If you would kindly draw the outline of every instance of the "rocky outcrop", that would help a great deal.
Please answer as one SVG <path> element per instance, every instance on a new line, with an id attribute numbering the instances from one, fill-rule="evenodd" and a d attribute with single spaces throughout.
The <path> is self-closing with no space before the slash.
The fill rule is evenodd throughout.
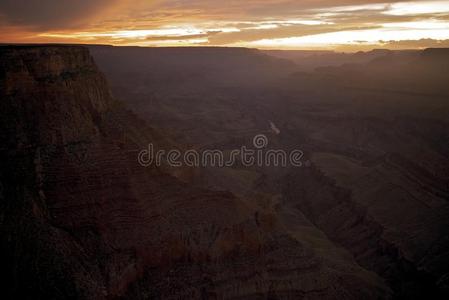
<path id="1" fill-rule="evenodd" d="M 340 256 L 334 261 L 329 261 L 307 244 L 289 234 L 275 216 L 263 212 L 259 213 L 229 192 L 212 192 L 186 184 L 157 167 L 144 168 L 137 163 L 137 153 L 147 142 L 166 143 L 163 137 L 138 119 L 111 96 L 105 80 L 85 48 L 72 46 L 19 46 L 0 48 L 0 131 L 1 135 L 0 156 L 0 237 L 2 292 L 7 298 L 40 299 L 243 299 L 361 299 L 388 298 L 390 292 L 376 275 L 364 270 L 350 259 Z"/>
<path id="2" fill-rule="evenodd" d="M 402 229 L 397 223 L 395 227 L 382 221 L 379 215 L 354 199 L 350 189 L 338 186 L 335 181 L 320 171 L 317 167 L 313 166 L 305 170 L 301 170 L 289 175 L 285 179 L 283 188 L 286 201 L 306 215 L 313 223 L 321 229 L 335 242 L 343 246 L 351 252 L 359 263 L 366 268 L 374 271 L 386 280 L 393 289 L 397 298 L 410 299 L 421 299 L 429 296 L 435 299 L 444 299 L 447 291 L 444 281 L 446 270 L 444 266 L 448 248 L 444 245 L 447 234 L 447 223 L 434 213 L 427 226 L 434 229 L 432 233 L 422 224 L 416 225 L 408 221 L 409 231 Z M 435 236 L 434 244 L 438 244 L 438 254 L 430 252 L 417 254 L 419 246 L 404 242 L 410 238 L 412 228 L 418 232 L 413 239 L 422 238 L 420 247 L 429 247 L 425 243 L 425 236 Z M 439 269 L 426 264 L 436 258 L 443 264 Z M 405 204 L 403 218 L 407 218 L 408 208 Z M 447 214 L 447 207 L 441 207 L 441 215 Z M 384 210 L 388 210 L 388 206 L 384 204 Z M 432 244 L 429 249 L 435 248 Z"/>

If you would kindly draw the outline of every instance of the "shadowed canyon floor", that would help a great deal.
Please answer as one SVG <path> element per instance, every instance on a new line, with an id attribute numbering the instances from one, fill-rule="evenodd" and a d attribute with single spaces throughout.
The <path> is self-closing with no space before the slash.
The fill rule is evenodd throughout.
<path id="1" fill-rule="evenodd" d="M 297 51 L 280 52 L 239 49 L 155 49 L 92 47 L 91 51 L 111 83 L 114 93 L 142 118 L 152 122 L 180 143 L 199 149 L 234 149 L 247 144 L 257 134 L 266 134 L 273 149 L 303 149 L 308 168 L 204 168 L 194 180 L 215 190 L 226 190 L 240 196 L 257 209 L 273 213 L 287 229 L 304 241 L 315 238 L 298 225 L 304 220 L 318 228 L 330 241 L 345 248 L 361 266 L 382 276 L 394 292 L 395 297 L 416 298 L 427 296 L 442 297 L 447 291 L 447 272 L 449 268 L 448 220 L 449 178 L 449 116 L 449 92 L 447 85 L 448 49 L 428 49 L 424 51 L 395 51 L 379 50 L 357 54 L 316 53 Z M 113 64 L 119 57 L 129 57 L 124 61 L 141 62 L 137 64 Z"/>
<path id="2" fill-rule="evenodd" d="M 0 248 L 2 260 L 2 289 L 7 299 L 387 299 L 445 298 L 449 288 L 449 154 L 447 67 L 449 55 L 445 50 L 429 49 L 419 53 L 379 52 L 366 54 L 353 65 L 330 64 L 312 71 L 311 64 L 251 49 L 215 48 L 134 48 L 63 46 L 0 46 L 0 204 Z M 299 168 L 252 167 L 198 168 L 142 167 L 136 155 L 150 143 L 161 149 L 182 148 L 231 150 L 250 143 L 255 134 L 266 134 L 271 148 L 304 150 L 304 165 Z"/>

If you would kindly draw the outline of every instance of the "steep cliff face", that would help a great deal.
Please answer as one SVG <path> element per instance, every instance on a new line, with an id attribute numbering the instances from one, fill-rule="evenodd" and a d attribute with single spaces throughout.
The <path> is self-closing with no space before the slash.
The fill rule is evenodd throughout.
<path id="1" fill-rule="evenodd" d="M 56 46 L 0 47 L 0 135 L 0 238 L 2 289 L 7 298 L 42 299 L 104 299 L 109 298 L 150 299 L 186 299 L 194 298 L 297 299 L 302 297 L 310 299 L 366 299 L 388 298 L 389 291 L 378 277 L 364 270 L 345 254 L 337 254 L 332 261 L 292 235 L 270 213 L 257 213 L 229 192 L 214 192 L 192 187 L 154 167 L 144 168 L 137 163 L 137 152 L 149 142 L 165 143 L 163 138 L 129 112 L 110 95 L 105 79 L 98 71 L 86 48 L 80 47 Z M 343 250 L 329 246 L 330 251 L 340 252 Z"/>
<path id="2" fill-rule="evenodd" d="M 79 145 L 100 136 L 98 128 L 94 123 L 112 102 L 103 77 L 99 75 L 88 53 L 81 48 L 57 47 L 2 47 L 0 56 L 1 126 L 1 184 L 3 188 L 1 216 L 1 243 L 4 265 L 3 271 L 5 290 L 9 296 L 30 296 L 39 291 L 42 297 L 61 297 L 65 294 L 78 295 L 83 291 L 83 296 L 101 295 L 104 286 L 100 269 L 97 264 L 81 262 L 87 256 L 69 232 L 51 224 L 52 209 L 47 200 L 45 164 L 61 163 L 49 156 L 49 149 L 65 154 L 72 145 Z"/>

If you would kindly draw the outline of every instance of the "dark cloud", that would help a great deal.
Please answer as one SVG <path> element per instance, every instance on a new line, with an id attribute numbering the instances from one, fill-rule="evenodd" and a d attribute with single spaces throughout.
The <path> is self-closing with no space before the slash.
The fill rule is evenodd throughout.
<path id="1" fill-rule="evenodd" d="M 178 36 L 151 36 L 146 38 L 146 40 L 151 41 L 167 41 L 174 40 L 172 41 L 179 40 L 183 40 L 198 39 L 209 38 L 221 32 L 217 31 L 208 31 L 207 33 L 201 34 L 182 35 Z"/>
<path id="2" fill-rule="evenodd" d="M 395 49 L 404 49 L 411 48 L 409 49 L 424 48 L 448 48 L 449 46 L 449 40 L 445 40 L 425 39 L 422 39 L 418 40 L 414 40 L 392 41 L 381 41 L 382 44 L 388 48 Z"/>
<path id="3" fill-rule="evenodd" d="M 209 36 L 209 40 L 210 44 L 219 45 L 225 45 L 237 41 L 249 42 L 264 39 L 272 39 L 304 36 L 311 35 L 334 32 L 349 30 L 371 29 L 378 28 L 378 26 L 368 26 L 362 27 L 346 26 L 342 26 L 331 24 L 327 24 L 323 25 L 317 25 L 313 26 L 305 25 L 297 25 L 281 26 L 277 28 L 259 30 L 261 29 L 250 29 L 234 32 L 221 33 L 214 36 Z"/>
<path id="4" fill-rule="evenodd" d="M 194 15 L 212 20 L 236 20 L 240 19 L 251 20 L 257 20 L 261 18 L 297 17 L 301 15 L 306 14 L 308 10 L 323 10 L 325 13 L 327 8 L 337 7 L 351 5 L 366 5 L 382 3 L 386 6 L 390 3 L 401 2 L 396 0 L 300 0 L 229 0 L 225 1 L 213 0 L 161 0 L 155 2 L 152 6 L 155 11 L 161 11 L 180 14 L 182 18 L 188 18 Z M 133 3 L 141 2 L 145 0 L 133 0 Z M 136 3 L 135 7 L 139 6 Z"/>
<path id="5" fill-rule="evenodd" d="M 66 28 L 75 27 L 81 25 L 93 16 L 97 15 L 103 11 L 108 10 L 111 6 L 116 4 L 119 0 L 29 0 L 0 0 L 0 14 L 2 19 L 10 24 L 34 27 L 38 29 L 61 28 Z"/>
<path id="6" fill-rule="evenodd" d="M 352 45 L 335 45 L 334 50 L 343 52 L 350 51 L 348 52 L 359 51 L 369 51 L 373 49 L 378 48 L 393 50 L 412 50 L 416 49 L 437 48 L 449 48 L 449 40 L 421 39 L 415 40 L 389 41 L 382 41 L 378 44 L 360 44 L 355 47 Z"/>

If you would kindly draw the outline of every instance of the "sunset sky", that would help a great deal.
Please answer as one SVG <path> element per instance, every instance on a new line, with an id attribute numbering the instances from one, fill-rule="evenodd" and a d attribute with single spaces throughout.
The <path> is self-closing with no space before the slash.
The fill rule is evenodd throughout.
<path id="1" fill-rule="evenodd" d="M 0 43 L 77 43 L 152 46 L 238 46 L 273 49 L 328 49 L 350 51 L 384 48 L 396 49 L 434 47 L 449 47 L 449 1 L 389 1 L 363 0 L 359 1 L 349 0 L 227 0 L 78 0 L 0 0 Z"/>

